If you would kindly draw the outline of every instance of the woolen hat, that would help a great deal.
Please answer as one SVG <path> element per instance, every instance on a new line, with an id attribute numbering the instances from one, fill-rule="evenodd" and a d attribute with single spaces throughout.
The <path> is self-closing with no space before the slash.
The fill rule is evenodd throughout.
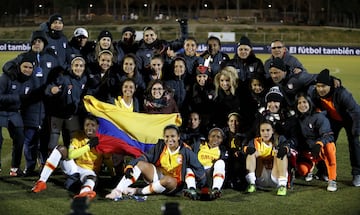
<path id="1" fill-rule="evenodd" d="M 286 66 L 283 61 L 282 59 L 277 57 L 278 58 L 275 58 L 271 61 L 270 66 L 270 68 L 274 67 L 281 70 L 286 72 L 287 71 Z"/>
<path id="2" fill-rule="evenodd" d="M 62 22 L 63 24 L 63 17 L 59 14 L 54 14 L 50 16 L 49 19 L 49 24 L 51 24 L 55 21 L 57 20 Z"/>
<path id="3" fill-rule="evenodd" d="M 131 32 L 134 36 L 136 32 L 134 28 L 127 26 L 128 27 L 124 27 L 122 30 L 122 35 L 126 32 Z"/>
<path id="4" fill-rule="evenodd" d="M 321 71 L 318 75 L 316 79 L 317 84 L 318 83 L 322 83 L 329 86 L 332 86 L 332 83 L 330 75 L 330 71 L 327 69 L 325 69 Z"/>
<path id="5" fill-rule="evenodd" d="M 23 55 L 22 54 L 22 59 L 20 60 L 20 64 L 18 65 L 20 65 L 25 62 L 29 62 L 33 65 L 35 65 L 36 59 L 36 57 L 34 53 L 30 52 L 28 53 L 27 53 Z"/>
<path id="6" fill-rule="evenodd" d="M 74 32 L 74 37 L 77 37 L 82 36 L 88 38 L 88 31 L 86 29 L 79 27 L 81 28 L 76 28 Z"/>
<path id="7" fill-rule="evenodd" d="M 31 44 L 33 44 L 34 40 L 39 39 L 41 39 L 44 43 L 44 48 L 48 43 L 48 42 L 44 31 L 38 30 L 34 31 L 33 30 L 31 37 Z"/>
<path id="8" fill-rule="evenodd" d="M 283 95 L 280 90 L 278 86 L 273 86 L 275 87 L 271 87 L 265 97 L 265 102 L 269 102 L 271 101 L 278 102 L 282 102 L 283 100 Z"/>
<path id="9" fill-rule="evenodd" d="M 245 36 L 242 36 L 240 39 L 239 44 L 238 42 L 238 46 L 242 45 L 246 45 L 250 47 L 252 47 L 251 42 L 249 38 Z"/>
<path id="10" fill-rule="evenodd" d="M 100 39 L 104 37 L 109 37 L 112 41 L 112 38 L 113 40 L 111 32 L 107 30 L 102 30 L 104 31 L 101 31 L 98 37 L 98 41 L 102 40 Z"/>

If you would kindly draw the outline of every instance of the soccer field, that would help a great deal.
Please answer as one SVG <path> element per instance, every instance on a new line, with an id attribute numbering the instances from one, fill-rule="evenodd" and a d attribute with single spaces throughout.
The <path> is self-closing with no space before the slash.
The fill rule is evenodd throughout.
<path id="1" fill-rule="evenodd" d="M 348 149 L 346 138 L 343 131 L 337 143 L 337 155 L 338 191 L 332 193 L 326 191 L 326 182 L 315 180 L 306 183 L 302 178 L 296 179 L 294 189 L 288 191 L 288 195 L 283 197 L 276 196 L 276 190 L 260 190 L 252 194 L 246 194 L 232 190 L 225 189 L 221 198 L 211 202 L 199 201 L 192 201 L 180 196 L 170 197 L 162 195 L 150 196 L 143 202 L 138 202 L 134 200 L 127 200 L 116 202 L 105 200 L 104 196 L 112 189 L 110 177 L 104 175 L 100 180 L 100 185 L 97 189 L 98 196 L 90 205 L 89 212 L 94 215 L 107 214 L 133 214 L 150 215 L 161 214 L 161 206 L 167 202 L 178 202 L 183 214 L 224 214 L 291 215 L 295 214 L 328 215 L 339 214 L 360 215 L 360 188 L 352 187 Z M 6 129 L 2 129 L 5 138 L 2 151 L 2 171 L 0 175 L 0 214 L 7 215 L 17 215 L 68 214 L 70 210 L 70 203 L 73 195 L 63 189 L 64 176 L 60 174 L 53 175 L 48 182 L 48 189 L 40 193 L 36 194 L 29 192 L 38 177 L 13 178 L 8 175 L 11 158 L 11 149 L 12 145 Z M 350 56 L 323 56 L 295 55 L 311 73 L 318 73 L 325 68 L 330 69 L 331 74 L 341 79 L 343 85 L 352 92 L 359 104 L 360 98 L 360 77 L 359 73 L 360 63 L 360 57 Z M 15 52 L 0 52 L 0 65 L 19 54 Z M 270 55 L 261 54 L 257 56 L 263 60 L 267 59 Z M 21 163 L 24 165 L 24 158 Z"/>

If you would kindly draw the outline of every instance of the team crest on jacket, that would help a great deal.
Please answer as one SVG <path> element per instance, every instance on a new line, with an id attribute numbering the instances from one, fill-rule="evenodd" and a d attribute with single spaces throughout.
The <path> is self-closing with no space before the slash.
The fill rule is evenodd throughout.
<path id="1" fill-rule="evenodd" d="M 311 123 L 308 124 L 308 125 L 311 130 L 313 127 Z"/>
<path id="2" fill-rule="evenodd" d="M 51 68 L 52 66 L 52 62 L 46 62 L 46 64 L 47 68 Z"/>
<path id="3" fill-rule="evenodd" d="M 12 84 L 11 87 L 12 90 L 16 90 L 17 89 L 17 85 L 16 84 Z"/>
<path id="4" fill-rule="evenodd" d="M 67 45 L 68 44 L 64 42 L 63 44 L 63 48 L 66 49 Z"/>
<path id="5" fill-rule="evenodd" d="M 290 90 L 291 88 L 291 91 L 294 87 L 292 83 L 291 83 L 287 85 Z"/>
<path id="6" fill-rule="evenodd" d="M 177 163 L 180 164 L 184 163 L 183 162 L 183 158 L 182 155 L 178 155 L 177 159 Z"/>

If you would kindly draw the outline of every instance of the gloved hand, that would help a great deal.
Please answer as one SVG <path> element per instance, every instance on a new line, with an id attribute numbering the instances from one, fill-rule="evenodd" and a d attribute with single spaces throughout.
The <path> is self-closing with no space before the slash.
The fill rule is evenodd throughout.
<path id="1" fill-rule="evenodd" d="M 90 148 L 96 147 L 99 143 L 99 141 L 98 137 L 93 137 L 95 138 L 91 138 L 88 142 L 89 147 L 90 145 Z"/>
<path id="2" fill-rule="evenodd" d="M 288 151 L 287 147 L 283 145 L 279 145 L 278 147 L 277 158 L 280 158 L 282 160 L 287 153 Z"/>
<path id="3" fill-rule="evenodd" d="M 321 145 L 319 144 L 315 144 L 311 149 L 311 154 L 315 157 L 319 157 L 319 154 L 321 149 Z"/>
<path id="4" fill-rule="evenodd" d="M 124 172 L 125 178 L 130 179 L 133 177 L 133 166 L 132 165 L 128 165 L 128 167 L 127 165 Z"/>
<path id="5" fill-rule="evenodd" d="M 246 154 L 251 155 L 255 153 L 256 151 L 257 150 L 253 147 L 246 147 Z"/>

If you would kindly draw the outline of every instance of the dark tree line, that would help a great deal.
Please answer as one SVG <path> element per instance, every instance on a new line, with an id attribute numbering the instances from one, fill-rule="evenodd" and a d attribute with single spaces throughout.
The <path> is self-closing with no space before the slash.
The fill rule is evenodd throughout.
<path id="1" fill-rule="evenodd" d="M 93 13 L 97 15 L 102 15 L 106 14 L 116 16 L 128 16 L 133 13 L 148 17 L 154 17 L 161 13 L 171 17 L 178 16 L 187 17 L 191 18 L 200 16 L 200 10 L 206 10 L 213 11 L 208 14 L 217 14 L 216 11 L 221 10 L 225 11 L 236 10 L 241 17 L 240 10 L 252 9 L 261 11 L 260 18 L 264 18 L 269 17 L 274 20 L 279 19 L 284 19 L 284 21 L 292 21 L 307 24 L 339 25 L 350 27 L 358 27 L 360 24 L 360 0 L 354 0 L 341 1 L 337 0 L 321 0 L 317 1 L 307 0 L 190 0 L 184 1 L 162 0 L 64 0 L 10 0 L 0 0 L 2 6 L 0 9 L 0 18 L 4 23 L 4 19 L 11 17 L 15 18 L 18 17 L 48 15 L 56 11 L 65 15 Z"/>

